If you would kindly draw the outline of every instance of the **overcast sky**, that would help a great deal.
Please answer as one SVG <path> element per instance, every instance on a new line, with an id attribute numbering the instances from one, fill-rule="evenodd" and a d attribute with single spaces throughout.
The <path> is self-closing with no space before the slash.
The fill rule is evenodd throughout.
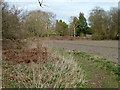
<path id="1" fill-rule="evenodd" d="M 69 23 L 69 20 L 70 16 L 77 16 L 78 18 L 79 13 L 82 12 L 83 12 L 86 18 L 90 17 L 89 16 L 90 11 L 95 7 L 98 6 L 106 10 L 110 10 L 111 7 L 118 7 L 118 1 L 120 0 L 44 0 L 44 3 L 42 3 L 48 6 L 48 7 L 41 8 L 38 3 L 38 0 L 4 0 L 10 3 L 11 5 L 13 4 L 19 8 L 20 9 L 29 10 L 27 11 L 34 10 L 40 10 L 48 12 L 54 12 L 52 13 L 56 14 L 56 18 L 60 20 L 61 19 L 67 23 Z M 39 0 L 41 1 L 43 0 Z"/>

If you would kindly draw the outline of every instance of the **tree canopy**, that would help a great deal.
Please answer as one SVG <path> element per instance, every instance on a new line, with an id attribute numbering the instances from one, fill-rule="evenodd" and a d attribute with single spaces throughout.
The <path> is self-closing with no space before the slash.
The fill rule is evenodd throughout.
<path id="1" fill-rule="evenodd" d="M 93 9 L 90 14 L 89 19 L 89 23 L 91 27 L 91 28 L 93 31 L 93 36 L 92 34 L 93 38 L 94 39 L 115 39 L 117 38 L 118 30 L 118 9 L 116 8 L 111 8 L 111 9 L 110 11 L 106 11 L 99 7 L 97 7 Z"/>
<path id="2" fill-rule="evenodd" d="M 80 12 L 79 16 L 78 23 L 77 36 L 80 36 L 82 32 L 84 34 L 85 36 L 88 28 L 88 27 L 86 19 L 84 16 L 84 14 Z"/>
<path id="3" fill-rule="evenodd" d="M 71 19 L 70 26 L 70 28 L 73 29 L 74 33 L 73 31 L 74 34 L 72 35 L 77 36 L 81 36 L 81 34 L 82 34 L 86 35 L 88 27 L 86 19 L 84 16 L 84 14 L 80 12 L 78 19 L 77 17 L 71 17 L 72 21 Z"/>
<path id="4" fill-rule="evenodd" d="M 64 22 L 61 20 L 58 21 L 57 19 L 56 24 L 56 32 L 58 36 L 65 36 L 69 33 L 67 33 L 68 31 L 68 25 Z"/>

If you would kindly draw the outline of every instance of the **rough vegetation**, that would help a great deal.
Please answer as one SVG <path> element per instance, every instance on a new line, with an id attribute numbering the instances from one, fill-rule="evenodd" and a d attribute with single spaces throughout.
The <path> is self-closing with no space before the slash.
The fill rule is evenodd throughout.
<path id="1" fill-rule="evenodd" d="M 2 42 L 2 50 L 16 49 L 23 49 L 25 46 L 26 44 L 27 43 L 20 40 L 15 40 L 17 41 L 13 40 L 5 39 L 0 41 Z"/>
<path id="2" fill-rule="evenodd" d="M 21 50 L 23 49 L 13 49 L 3 50 L 3 55 L 2 68 L 3 66 L 2 72 L 3 72 L 2 76 L 3 84 L 3 88 L 22 88 L 26 87 L 33 88 L 102 88 L 100 87 L 109 88 L 117 88 L 118 86 L 119 77 L 120 73 L 118 68 L 118 64 L 107 60 L 103 58 L 95 57 L 94 57 L 82 52 L 69 51 L 59 50 L 55 50 L 47 49 L 41 45 L 39 44 L 37 48 L 36 45 L 30 46 L 32 47 Z M 33 42 L 36 43 L 36 42 L 37 41 Z"/>
<path id="3" fill-rule="evenodd" d="M 15 62 L 18 63 L 29 63 L 33 62 L 37 63 L 42 62 L 46 62 L 47 60 L 47 51 L 45 47 L 39 46 L 39 47 L 27 50 L 16 50 L 10 49 L 12 50 L 6 50 L 1 53 L 3 53 L 3 57 L 5 61 L 9 61 L 15 63 Z"/>
<path id="4" fill-rule="evenodd" d="M 9 50 L 4 50 L 3 53 L 3 60 L 2 64 L 3 70 L 2 68 L 3 76 L 3 88 L 21 88 L 25 87 L 34 88 L 69 88 L 84 87 L 86 82 L 84 72 L 81 68 L 82 67 L 78 66 L 71 56 L 67 57 L 63 57 L 61 56 L 57 53 L 52 51 L 50 52 L 48 52 L 46 48 L 39 45 L 40 46 L 32 49 L 16 50 L 13 49 Z M 50 53 L 50 57 L 49 55 Z"/>

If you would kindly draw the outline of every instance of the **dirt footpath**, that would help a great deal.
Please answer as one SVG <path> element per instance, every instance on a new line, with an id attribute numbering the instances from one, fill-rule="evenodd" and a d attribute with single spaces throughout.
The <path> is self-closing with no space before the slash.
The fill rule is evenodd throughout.
<path id="1" fill-rule="evenodd" d="M 46 41 L 42 41 L 43 45 L 50 48 L 63 49 L 68 50 L 72 50 L 84 52 L 94 55 L 95 55 L 111 60 L 115 62 L 118 62 L 118 41 L 86 41 L 88 40 L 82 41 L 73 41 L 63 40 L 65 41 L 61 40 L 44 40 Z"/>

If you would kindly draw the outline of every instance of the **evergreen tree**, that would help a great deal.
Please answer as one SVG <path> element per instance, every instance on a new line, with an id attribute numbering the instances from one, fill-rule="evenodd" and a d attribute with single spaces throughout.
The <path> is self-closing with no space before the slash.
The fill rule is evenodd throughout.
<path id="1" fill-rule="evenodd" d="M 77 27 L 76 35 L 79 36 L 81 35 L 82 32 L 85 36 L 88 28 L 88 27 L 86 19 L 84 16 L 84 14 L 80 12 L 79 17 L 78 23 L 76 24 L 78 24 Z"/>
<path id="2" fill-rule="evenodd" d="M 56 24 L 56 32 L 58 36 L 66 36 L 68 33 L 68 25 L 64 22 L 62 20 L 58 21 L 57 19 Z"/>

